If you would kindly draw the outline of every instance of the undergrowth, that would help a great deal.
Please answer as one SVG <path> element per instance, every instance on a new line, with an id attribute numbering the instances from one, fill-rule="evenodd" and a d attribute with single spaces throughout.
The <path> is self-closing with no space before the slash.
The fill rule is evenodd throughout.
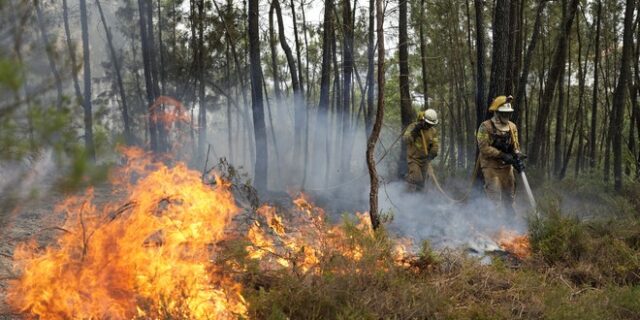
<path id="1" fill-rule="evenodd" d="M 640 319 L 640 222 L 635 201 L 624 196 L 593 193 L 607 204 L 597 208 L 597 218 L 582 219 L 573 213 L 562 212 L 560 200 L 550 198 L 542 199 L 541 217 L 530 221 L 529 233 L 533 255 L 518 264 L 496 258 L 490 265 L 461 251 L 435 252 L 426 242 L 410 264 L 399 264 L 391 253 L 393 238 L 383 229 L 373 235 L 353 227 L 353 223 L 348 219 L 342 224 L 349 237 L 361 248 L 364 254 L 361 260 L 346 259 L 337 255 L 320 261 L 316 271 L 300 272 L 289 268 L 267 271 L 256 267 L 254 262 L 243 256 L 241 245 L 235 247 L 235 261 L 249 271 L 241 277 L 244 288 L 243 293 L 249 305 L 249 317 L 253 319 L 564 319 Z M 628 193 L 638 193 L 633 189 L 627 189 Z"/>

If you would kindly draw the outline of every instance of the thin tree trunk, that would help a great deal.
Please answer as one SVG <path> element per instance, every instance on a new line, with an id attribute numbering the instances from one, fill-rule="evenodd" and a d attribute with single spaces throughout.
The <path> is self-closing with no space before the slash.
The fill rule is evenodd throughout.
<path id="1" fill-rule="evenodd" d="M 401 125 L 404 130 L 415 118 L 415 114 L 412 107 L 409 85 L 409 65 L 408 61 L 409 57 L 408 48 L 408 32 L 407 17 L 408 13 L 407 6 L 407 0 L 399 0 L 399 80 L 400 102 Z M 404 143 L 401 146 L 401 152 L 398 161 L 398 176 L 400 179 L 405 176 L 408 170 L 406 158 L 407 149 Z"/>
<path id="2" fill-rule="evenodd" d="M 352 17 L 352 10 L 350 0 L 342 0 L 342 8 L 343 54 L 343 72 L 342 103 L 341 120 L 342 128 L 340 128 L 343 138 L 339 140 L 342 142 L 341 161 L 340 167 L 342 173 L 340 178 L 344 179 L 349 175 L 350 165 L 350 135 L 351 104 L 352 102 L 351 93 L 352 89 L 354 61 L 353 55 L 354 35 Z"/>
<path id="3" fill-rule="evenodd" d="M 540 159 L 540 154 L 542 150 L 542 141 L 547 139 L 546 129 L 551 102 L 552 102 L 557 84 L 563 72 L 567 54 L 567 41 L 579 2 L 579 0 L 572 0 L 567 11 L 567 16 L 562 25 L 561 31 L 558 36 L 554 54 L 543 96 L 536 121 L 534 137 L 530 150 L 530 163 L 536 165 Z"/>
<path id="4" fill-rule="evenodd" d="M 273 0 L 273 4 L 278 22 L 278 34 L 280 43 L 286 57 L 292 81 L 293 93 L 294 121 L 294 148 L 293 157 L 297 169 L 299 164 L 302 168 L 302 163 L 300 163 L 300 154 L 302 154 L 302 139 L 304 135 L 304 119 L 303 92 L 298 77 L 299 75 L 292 51 L 286 40 L 284 29 L 284 24 L 280 5 L 278 0 Z"/>
<path id="5" fill-rule="evenodd" d="M 547 0 L 541 0 L 538 5 L 535 20 L 531 37 L 524 59 L 524 64 L 519 79 L 517 87 L 517 93 L 515 97 L 515 102 L 514 121 L 519 128 L 521 123 L 521 110 L 522 103 L 525 99 L 527 82 L 528 82 L 529 71 L 535 50 L 539 37 L 541 28 L 544 9 Z"/>
<path id="6" fill-rule="evenodd" d="M 485 86 L 485 70 L 484 72 L 485 65 L 484 30 L 484 0 L 474 0 L 475 9 L 476 27 L 476 97 L 475 101 L 476 105 L 476 129 L 483 122 L 487 113 L 486 107 Z"/>
<path id="7" fill-rule="evenodd" d="M 249 51 L 251 75 L 252 102 L 254 133 L 256 145 L 256 156 L 254 160 L 254 176 L 255 186 L 258 190 L 267 191 L 268 151 L 266 137 L 266 132 L 264 115 L 263 98 L 261 87 L 263 77 L 261 68 L 259 35 L 260 33 L 258 22 L 259 16 L 259 9 L 258 0 L 249 0 L 248 29 Z"/>
<path id="8" fill-rule="evenodd" d="M 143 57 L 143 65 L 147 100 L 148 126 L 150 141 L 150 147 L 152 151 L 157 152 L 158 150 L 158 136 L 156 120 L 156 114 L 155 109 L 149 109 L 155 100 L 156 97 L 153 86 L 151 72 L 151 67 L 149 53 L 149 46 L 147 38 L 148 37 L 145 11 L 146 0 L 138 0 L 139 14 L 139 22 L 141 41 L 141 49 Z"/>
<path id="9" fill-rule="evenodd" d="M 80 12 L 83 44 L 84 74 L 84 98 L 83 102 L 84 110 L 84 121 L 85 129 L 84 138 L 87 155 L 90 160 L 95 161 L 96 157 L 93 136 L 93 128 L 92 105 L 92 92 L 90 55 L 88 21 L 86 4 L 86 0 L 80 0 Z"/>
<path id="10" fill-rule="evenodd" d="M 374 81 L 374 39 L 375 9 L 374 0 L 369 0 L 369 15 L 367 51 L 367 106 L 365 120 L 365 125 L 367 136 L 371 132 L 373 124 L 374 108 L 374 92 L 375 88 Z"/>
<path id="11" fill-rule="evenodd" d="M 420 46 L 421 68 L 422 81 L 422 85 L 424 101 L 424 107 L 425 111 L 428 107 L 428 83 L 427 66 L 426 43 L 425 18 L 424 20 L 425 12 L 425 0 L 420 0 L 419 30 Z M 400 0 L 403 1 L 407 0 Z"/>
<path id="12" fill-rule="evenodd" d="M 40 0 L 34 0 L 34 6 L 36 10 L 36 14 L 37 22 L 44 46 L 51 72 L 53 73 L 57 93 L 56 104 L 57 109 L 60 110 L 62 109 L 62 99 L 63 95 L 62 84 L 62 80 L 59 72 L 57 68 L 53 54 L 53 49 L 48 36 L 44 23 L 44 19 L 41 8 L 40 4 Z"/>
<path id="13" fill-rule="evenodd" d="M 198 89 L 198 101 L 199 105 L 198 112 L 198 158 L 202 160 L 205 155 L 206 136 L 207 126 L 207 120 L 206 111 L 207 105 L 205 95 L 205 79 L 204 81 L 206 67 L 205 58 L 204 34 L 205 6 L 204 0 L 200 0 L 198 3 L 198 54 L 197 61 L 198 70 L 197 68 L 199 86 Z"/>
<path id="14" fill-rule="evenodd" d="M 277 59 L 277 40 L 275 36 L 274 19 L 273 21 L 275 9 L 274 2 L 272 2 L 269 12 L 269 40 L 271 51 L 271 58 L 273 78 L 274 86 L 274 90 L 275 96 L 277 101 L 280 101 L 282 97 Z"/>
<path id="15" fill-rule="evenodd" d="M 73 47 L 72 42 L 70 31 L 68 13 L 68 9 L 67 0 L 63 0 L 63 17 L 65 33 L 66 37 L 66 41 L 69 53 L 71 64 L 71 72 L 77 101 L 84 105 L 83 100 L 83 96 L 80 87 L 77 73 L 75 69 L 77 65 L 75 51 Z"/>
<path id="16" fill-rule="evenodd" d="M 107 42 L 109 49 L 111 61 L 114 66 L 116 74 L 116 82 L 120 96 L 121 106 L 121 111 L 123 119 L 125 142 L 130 145 L 133 141 L 130 129 L 130 124 L 127 100 L 122 78 L 121 73 L 120 63 L 113 45 L 113 40 L 110 28 L 108 26 L 101 5 L 100 0 L 96 0 L 96 3 L 104 29 L 107 38 Z"/>
<path id="17" fill-rule="evenodd" d="M 589 163 L 591 170 L 594 170 L 596 166 L 596 151 L 597 129 L 598 99 L 598 81 L 599 79 L 598 70 L 600 62 L 600 43 L 602 2 L 599 0 L 597 6 L 596 28 L 595 43 L 594 69 L 593 78 L 593 89 L 591 111 L 591 126 L 590 130 Z"/>
<path id="18" fill-rule="evenodd" d="M 621 191 L 623 183 L 622 178 L 622 141 L 624 121 L 625 96 L 628 83 L 631 79 L 630 74 L 630 62 L 633 52 L 633 15 L 635 8 L 635 0 L 626 0 L 623 37 L 623 45 L 620 69 L 618 81 L 613 98 L 613 115 L 611 120 L 614 124 L 613 143 L 614 186 L 616 191 Z"/>
<path id="19" fill-rule="evenodd" d="M 373 229 L 376 230 L 380 225 L 378 209 L 378 186 L 379 184 L 374 156 L 375 154 L 375 147 L 379 137 L 382 125 L 384 114 L 384 90 L 378 90 L 378 103 L 375 122 L 371 133 L 368 139 L 366 155 L 368 168 L 370 179 L 370 197 L 369 195 L 370 208 L 369 213 Z M 384 88 L 384 46 L 383 19 L 382 0 L 376 0 L 377 35 L 378 41 L 378 88 Z"/>
<path id="20" fill-rule="evenodd" d="M 325 147 L 327 160 L 330 156 L 329 147 L 329 110 L 331 102 L 330 94 L 331 84 L 332 45 L 333 25 L 333 0 L 326 0 L 325 2 L 322 41 L 322 56 L 321 69 L 320 90 L 318 106 L 316 134 L 316 149 L 320 150 Z M 329 163 L 326 161 L 321 161 L 320 163 L 324 162 L 324 166 L 325 173 L 329 171 Z M 314 166 L 318 169 L 321 166 Z"/>

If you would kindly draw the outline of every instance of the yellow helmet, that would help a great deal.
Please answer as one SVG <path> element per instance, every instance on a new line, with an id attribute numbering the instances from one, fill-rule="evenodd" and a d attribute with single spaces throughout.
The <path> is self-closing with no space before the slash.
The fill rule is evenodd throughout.
<path id="1" fill-rule="evenodd" d="M 497 112 L 495 111 L 504 112 L 513 112 L 514 110 L 511 105 L 511 101 L 513 100 L 513 96 L 497 96 L 490 105 L 489 107 L 489 111 L 492 112 Z"/>

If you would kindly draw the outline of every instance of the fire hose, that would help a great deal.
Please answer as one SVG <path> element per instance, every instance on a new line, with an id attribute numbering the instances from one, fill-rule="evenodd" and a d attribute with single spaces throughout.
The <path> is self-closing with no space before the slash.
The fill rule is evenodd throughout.
<path id="1" fill-rule="evenodd" d="M 427 172 L 437 190 L 446 198 L 452 202 L 463 202 L 467 200 L 472 190 L 474 181 L 476 176 L 479 169 L 479 159 L 477 159 L 475 164 L 474 169 L 469 186 L 467 191 L 462 198 L 456 199 L 448 195 L 441 186 L 437 177 L 430 162 L 427 163 Z M 531 189 L 529 182 L 522 165 L 518 165 L 518 169 L 515 171 L 518 171 L 523 182 L 528 199 L 531 206 L 537 215 L 539 215 L 537 208 L 536 202 Z M 428 154 L 426 147 L 427 146 L 425 138 L 421 131 L 421 136 L 424 150 L 425 154 Z M 522 154 L 518 160 L 521 161 L 527 157 Z"/>

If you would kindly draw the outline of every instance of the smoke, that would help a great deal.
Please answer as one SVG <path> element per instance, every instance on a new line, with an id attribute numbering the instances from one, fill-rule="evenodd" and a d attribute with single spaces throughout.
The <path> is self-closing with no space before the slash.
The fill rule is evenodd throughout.
<path id="1" fill-rule="evenodd" d="M 380 208 L 393 213 L 393 220 L 388 228 L 402 236 L 413 239 L 416 243 L 427 239 L 434 248 L 467 248 L 480 252 L 497 249 L 496 243 L 490 238 L 501 230 L 510 230 L 522 233 L 526 231 L 527 226 L 526 220 L 522 214 L 523 210 L 518 210 L 519 214 L 514 217 L 508 216 L 501 210 L 497 210 L 489 200 L 482 195 L 476 195 L 464 201 L 454 202 L 440 195 L 435 188 L 431 188 L 425 193 L 406 193 L 406 185 L 402 182 L 393 182 L 382 187 L 380 199 Z"/>
<path id="2" fill-rule="evenodd" d="M 55 173 L 56 166 L 53 150 L 48 149 L 41 152 L 32 158 L 22 159 L 24 160 L 7 163 L 0 163 L 0 188 L 2 195 L 9 195 L 14 198 L 21 199 L 31 196 L 37 193 L 41 193 L 48 190 L 51 185 L 51 179 Z"/>

